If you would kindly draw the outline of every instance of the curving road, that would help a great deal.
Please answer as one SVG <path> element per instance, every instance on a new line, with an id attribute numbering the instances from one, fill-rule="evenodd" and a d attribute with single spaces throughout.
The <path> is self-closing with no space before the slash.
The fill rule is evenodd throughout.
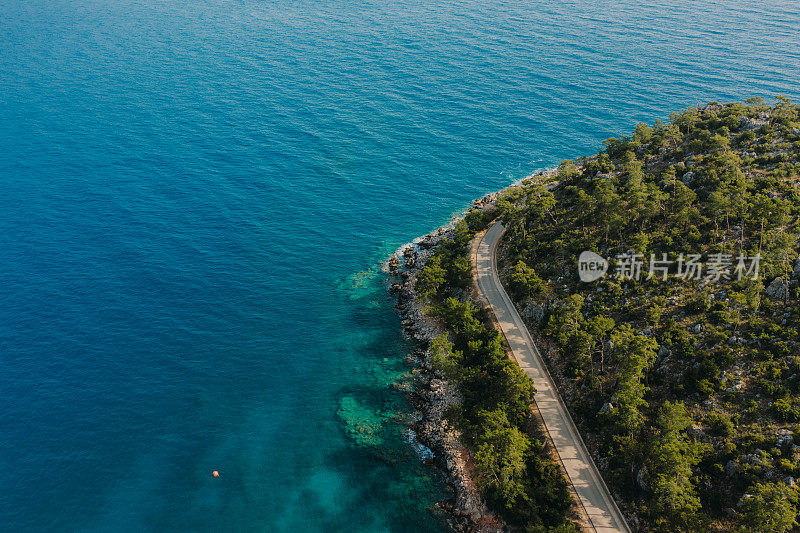
<path id="1" fill-rule="evenodd" d="M 549 434 L 593 531 L 604 532 L 631 532 L 625 520 L 609 492 L 556 389 L 530 334 L 500 282 L 496 267 L 495 255 L 498 242 L 506 229 L 499 222 L 492 225 L 479 241 L 472 259 L 476 267 L 479 288 L 493 310 L 502 331 L 511 348 L 513 356 L 522 368 L 533 380 L 536 390 L 535 400 Z"/>

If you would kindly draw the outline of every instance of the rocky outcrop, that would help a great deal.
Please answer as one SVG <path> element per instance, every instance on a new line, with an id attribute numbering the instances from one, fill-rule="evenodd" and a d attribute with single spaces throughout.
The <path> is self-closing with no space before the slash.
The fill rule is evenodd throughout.
<path id="1" fill-rule="evenodd" d="M 789 288 L 788 281 L 781 277 L 778 277 L 773 280 L 765 290 L 765 295 L 774 300 L 786 300 L 789 295 Z"/>
<path id="2" fill-rule="evenodd" d="M 522 315 L 532 323 L 537 326 L 539 326 L 543 320 L 548 307 L 545 303 L 535 302 L 532 301 L 527 304 L 524 309 Z"/>

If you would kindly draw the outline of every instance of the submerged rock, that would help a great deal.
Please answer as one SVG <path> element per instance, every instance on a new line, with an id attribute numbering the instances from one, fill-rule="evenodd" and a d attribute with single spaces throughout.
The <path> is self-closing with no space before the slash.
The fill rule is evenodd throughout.
<path id="1" fill-rule="evenodd" d="M 340 400 L 340 407 L 337 414 L 344 423 L 346 433 L 351 437 L 356 444 L 360 446 L 381 446 L 384 442 L 382 434 L 384 420 L 377 412 L 362 405 L 354 397 L 346 396 Z"/>

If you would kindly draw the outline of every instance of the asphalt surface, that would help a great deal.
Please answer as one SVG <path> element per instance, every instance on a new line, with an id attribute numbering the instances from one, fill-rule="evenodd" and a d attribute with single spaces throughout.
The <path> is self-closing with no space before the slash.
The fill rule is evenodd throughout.
<path id="1" fill-rule="evenodd" d="M 499 221 L 489 228 L 478 244 L 474 260 L 476 264 L 479 289 L 488 301 L 511 348 L 513 356 L 522 368 L 533 380 L 536 389 L 535 400 L 547 430 L 589 521 L 592 530 L 600 532 L 631 532 L 598 471 L 548 372 L 540 354 L 525 325 L 501 284 L 496 268 L 495 253 L 499 241 L 505 229 Z"/>

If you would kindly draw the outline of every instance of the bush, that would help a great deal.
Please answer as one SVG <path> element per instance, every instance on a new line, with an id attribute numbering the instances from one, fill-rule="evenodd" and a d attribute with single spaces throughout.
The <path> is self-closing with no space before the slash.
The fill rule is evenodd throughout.
<path id="1" fill-rule="evenodd" d="M 793 504 L 797 499 L 795 492 L 782 483 L 756 483 L 748 489 L 748 493 L 743 497 L 741 507 L 743 522 L 749 532 L 782 533 L 790 529 L 794 523 L 797 513 L 797 509 Z"/>
<path id="2" fill-rule="evenodd" d="M 774 402 L 772 407 L 774 415 L 779 421 L 786 422 L 794 422 L 800 420 L 800 411 L 792 405 L 792 404 L 787 398 L 780 398 Z"/>
<path id="3" fill-rule="evenodd" d="M 533 269 L 527 266 L 521 259 L 511 270 L 509 277 L 509 284 L 512 291 L 518 299 L 525 299 L 536 293 L 540 292 L 544 284 L 542 280 Z"/>
<path id="4" fill-rule="evenodd" d="M 433 256 L 425 265 L 418 275 L 417 280 L 417 292 L 423 299 L 432 300 L 438 294 L 439 290 L 444 284 L 447 278 L 447 272 L 442 265 L 441 256 Z"/>
<path id="5" fill-rule="evenodd" d="M 707 421 L 713 432 L 719 436 L 725 438 L 732 436 L 735 430 L 734 425 L 729 416 L 723 413 L 713 413 L 708 417 Z"/>

